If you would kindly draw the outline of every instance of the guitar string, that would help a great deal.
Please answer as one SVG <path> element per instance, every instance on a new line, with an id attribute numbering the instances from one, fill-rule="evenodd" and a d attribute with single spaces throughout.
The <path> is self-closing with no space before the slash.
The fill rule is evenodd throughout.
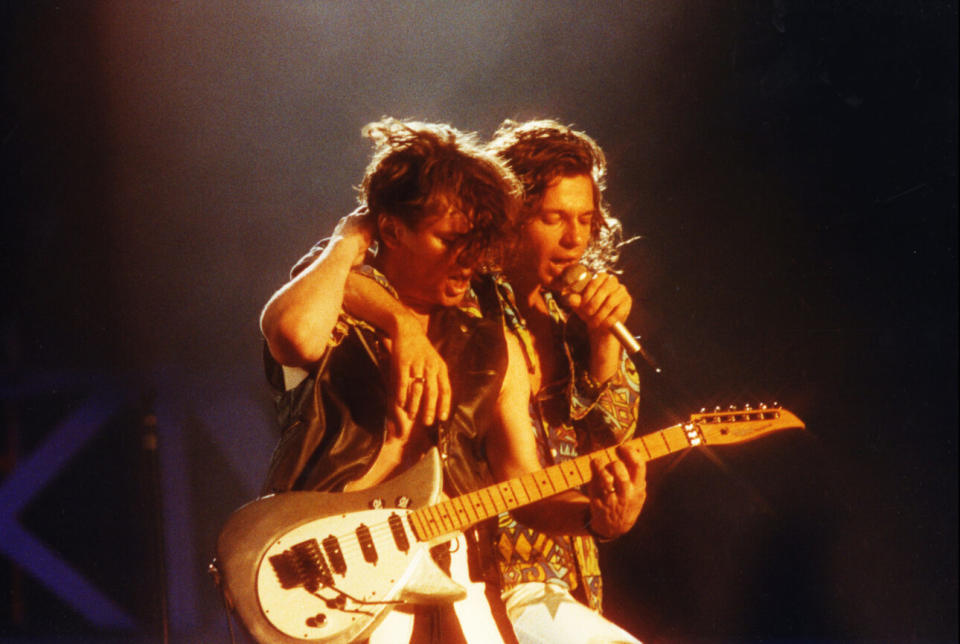
<path id="1" fill-rule="evenodd" d="M 427 507 L 444 508 L 444 512 L 439 522 L 426 511 L 426 507 L 410 511 L 405 516 L 409 519 L 414 513 L 418 513 L 425 528 L 429 533 L 438 532 L 428 538 L 428 540 L 456 532 L 478 521 L 471 521 L 465 509 L 458 509 L 453 501 L 461 498 L 461 504 L 466 507 L 470 500 L 466 498 L 471 494 L 478 496 L 480 492 L 486 491 L 495 510 L 500 505 L 491 493 L 495 491 L 505 507 L 504 511 L 536 501 L 518 502 L 516 493 L 509 484 L 514 481 L 508 481 L 506 489 L 501 489 L 501 484 L 492 485 Z M 358 555 L 363 556 L 364 548 L 356 531 L 337 536 L 333 535 L 337 541 L 340 550 L 344 557 L 348 556 L 352 559 Z M 389 541 L 384 537 L 394 537 L 393 530 L 388 521 L 375 523 L 368 527 L 372 542 L 375 536 L 377 541 Z M 605 454 L 609 460 L 612 456 L 609 452 L 616 447 L 612 447 L 580 456 L 562 463 L 553 464 L 568 485 L 567 472 L 563 469 L 562 464 L 578 461 L 584 461 L 588 463 L 594 455 Z M 668 447 L 668 451 L 664 454 L 653 455 L 644 441 L 659 435 L 663 439 L 663 434 L 673 427 L 634 438 L 627 442 L 643 445 L 648 454 L 648 460 L 676 451 Z M 719 427 L 711 427 L 712 423 L 697 423 L 705 443 L 710 444 L 710 439 L 724 434 L 723 429 Z M 566 487 L 560 491 L 586 484 L 592 479 L 592 471 L 587 479 L 580 472 L 580 468 L 576 467 L 571 471 L 582 481 Z M 482 501 L 473 501 L 472 507 L 477 514 L 480 509 L 485 515 L 487 511 Z M 536 479 L 531 472 L 528 476 L 533 479 L 533 486 L 540 497 L 537 501 L 548 496 L 541 493 Z M 408 530 L 416 541 L 416 530 L 411 523 L 409 527 L 403 526 L 405 535 Z M 522 481 L 522 477 L 518 477 L 515 481 L 519 482 L 529 500 L 530 495 Z M 454 527 L 452 530 L 445 527 L 442 520 L 445 516 Z M 548 474 L 543 479 L 551 488 L 555 488 Z M 492 518 L 495 513 L 479 521 Z M 508 497 L 503 496 L 505 491 L 509 493 Z M 377 543 L 372 543 L 375 550 Z M 540 472 L 545 473 L 547 468 Z M 328 550 L 324 549 L 325 555 Z"/>
<path id="2" fill-rule="evenodd" d="M 485 487 L 455 498 L 461 499 L 461 505 L 473 507 L 475 515 L 480 510 L 487 514 L 486 507 L 481 500 L 472 502 L 466 498 L 471 494 L 477 496 L 486 491 L 495 512 L 481 521 L 514 508 L 541 500 L 551 495 L 589 483 L 593 474 L 588 470 L 590 459 L 603 455 L 610 461 L 613 457 L 611 447 L 555 464 L 541 470 L 543 485 L 539 485 L 534 472 L 524 475 L 531 479 L 531 485 L 524 484 L 523 477 Z M 468 511 L 457 509 L 453 498 L 427 507 L 444 508 L 439 522 L 422 508 L 410 512 L 407 516 L 418 513 L 428 532 L 438 532 L 428 538 L 434 538 L 457 531 L 476 522 L 470 520 Z M 353 555 L 364 552 L 356 531 L 339 535 L 332 535 L 337 541 L 342 553 Z M 379 537 L 393 533 L 388 521 L 368 526 L 372 537 L 375 533 Z M 555 468 L 564 481 L 558 491 L 548 472 L 549 468 Z M 513 481 L 518 483 L 528 500 L 522 503 L 517 500 L 518 496 L 512 486 Z M 539 498 L 532 500 L 528 489 L 533 489 Z M 444 517 L 454 527 L 450 530 L 444 526 Z M 573 469 L 564 469 L 565 464 L 573 465 Z M 545 495 L 540 488 L 545 488 L 549 491 Z M 581 468 L 589 472 L 586 476 L 582 473 Z M 431 523 L 437 523 L 436 528 L 431 527 Z M 639 440 L 644 437 L 638 437 L 630 442 Z M 502 510 L 498 509 L 501 505 L 505 506 Z"/>
<path id="3" fill-rule="evenodd" d="M 502 504 L 505 508 L 494 513 L 489 518 L 500 512 L 538 501 L 550 495 L 589 483 L 592 478 L 592 471 L 586 477 L 580 470 L 589 468 L 589 461 L 603 454 L 610 461 L 615 457 L 612 453 L 614 446 L 558 463 L 542 470 L 544 485 L 550 491 L 544 495 L 533 473 L 526 474 L 533 480 L 531 487 L 540 498 L 530 501 L 531 496 L 520 477 L 506 483 L 506 489 L 501 489 L 501 484 L 495 484 L 458 497 L 465 506 L 470 502 L 464 498 L 472 494 L 476 496 L 486 491 L 495 510 Z M 444 508 L 439 522 L 422 508 L 410 512 L 407 516 L 418 513 L 428 532 L 438 532 L 429 538 L 434 538 L 460 530 L 464 527 L 472 524 L 466 511 L 457 508 L 452 499 L 447 500 L 427 507 Z M 358 553 L 363 554 L 363 546 L 355 531 L 337 536 L 333 534 L 338 543 L 342 554 L 353 556 Z M 368 526 L 371 536 L 383 537 L 392 533 L 392 529 L 387 521 Z M 556 488 L 547 471 L 550 467 L 555 467 L 562 477 L 564 484 L 558 492 Z M 524 503 L 518 503 L 516 493 L 509 484 L 514 481 L 518 482 L 529 500 Z M 632 439 L 629 443 L 639 443 L 661 434 L 667 430 L 662 430 Z M 475 511 L 481 508 L 486 515 L 487 511 L 482 501 L 471 504 Z M 454 526 L 452 530 L 443 525 L 443 518 L 447 518 L 450 524 Z M 572 470 L 564 470 L 564 464 L 574 465 Z M 500 499 L 499 503 L 491 492 L 496 492 Z M 431 523 L 437 523 L 436 528 L 432 527 Z M 572 485 L 569 478 L 575 478 Z M 509 492 L 508 496 L 504 497 L 504 492 Z M 411 530 L 414 534 L 416 539 L 416 530 Z M 650 450 L 645 446 L 646 451 L 650 454 Z M 574 476 L 568 477 L 569 472 Z"/>
<path id="4" fill-rule="evenodd" d="M 440 503 L 427 507 L 443 508 L 443 512 L 437 511 L 441 518 L 440 523 L 422 508 L 410 512 L 407 516 L 418 513 L 427 531 L 438 533 L 429 538 L 434 538 L 457 531 L 473 523 L 469 518 L 469 513 L 464 509 L 458 509 L 454 503 L 454 499 L 449 499 Z M 561 491 L 586 484 L 592 479 L 592 472 L 586 478 L 580 471 L 580 466 L 586 468 L 593 457 L 603 455 L 610 459 L 614 458 L 610 452 L 616 447 L 610 447 L 590 454 L 578 456 L 574 459 L 553 465 L 562 476 L 567 487 L 563 487 Z M 482 492 L 486 491 L 495 509 L 501 504 L 506 506 L 503 511 L 508 511 L 514 507 L 534 502 L 529 500 L 524 503 L 519 503 L 510 482 L 506 482 L 506 488 L 501 488 L 502 483 L 485 487 L 470 493 L 477 496 Z M 680 425 L 669 428 L 634 438 L 627 442 L 643 446 L 648 455 L 648 460 L 676 451 L 667 445 L 667 452 L 661 454 L 652 452 L 646 442 L 658 436 L 665 442 L 665 433 L 672 429 L 680 429 Z M 335 536 L 340 547 L 341 553 L 354 555 L 358 552 L 363 553 L 363 546 L 357 533 L 353 532 Z M 387 522 L 381 522 L 368 527 L 371 534 L 371 538 L 375 535 L 379 538 L 392 534 L 393 530 Z M 705 443 L 710 443 L 708 439 L 724 432 L 714 429 L 709 422 L 699 425 Z M 571 485 L 568 479 L 568 471 L 561 466 L 568 463 L 574 464 L 574 469 L 569 471 L 576 475 L 575 482 Z M 536 493 L 542 498 L 549 496 L 542 493 L 535 477 L 531 474 L 527 474 L 533 479 L 532 488 L 536 488 Z M 555 489 L 546 468 L 540 472 L 546 474 L 542 480 L 551 488 Z M 473 501 L 472 506 L 475 511 L 482 509 L 484 513 L 488 512 L 481 501 Z M 522 476 L 514 481 L 518 481 L 528 498 L 531 496 L 522 480 Z M 461 504 L 465 506 L 471 501 L 465 499 L 468 495 L 463 495 L 455 498 L 461 499 Z M 453 530 L 446 528 L 443 524 L 444 517 L 453 526 Z M 492 495 L 493 491 L 500 497 L 500 502 Z M 415 539 L 417 530 L 411 530 Z M 690 447 L 689 443 L 681 448 Z M 579 466 L 575 461 L 580 461 Z"/>
<path id="5" fill-rule="evenodd" d="M 427 507 L 443 508 L 443 514 L 454 527 L 452 530 L 445 527 L 442 520 L 438 522 L 422 508 L 410 512 L 406 516 L 419 512 L 422 521 L 429 532 L 438 531 L 431 539 L 461 530 L 465 527 L 492 517 L 504 511 L 541 500 L 547 496 L 558 493 L 555 486 L 548 476 L 543 477 L 550 491 L 547 495 L 541 492 L 535 477 L 529 474 L 533 481 L 530 487 L 536 489 L 536 494 L 541 498 L 529 500 L 531 496 L 523 482 L 517 480 L 528 499 L 525 503 L 518 502 L 516 492 L 506 481 L 507 487 L 502 488 L 503 484 L 496 484 Z M 461 504 L 466 506 L 470 500 L 463 500 L 470 494 L 478 495 L 482 491 L 486 491 L 494 508 L 495 512 L 488 517 L 475 521 L 470 520 L 468 511 L 457 509 L 454 499 L 461 499 Z M 338 535 L 330 535 L 323 540 L 328 539 L 332 536 L 336 539 L 341 553 L 352 558 L 358 554 L 363 557 L 364 548 L 357 533 L 353 532 Z M 571 477 L 562 467 L 556 468 L 563 477 L 565 486 L 560 491 L 583 485 L 588 482 L 578 468 L 573 469 Z M 367 526 L 373 539 L 375 535 L 379 540 L 386 536 L 392 536 L 393 529 L 388 522 L 380 522 Z M 474 501 L 471 506 L 476 514 L 480 512 L 487 514 L 486 508 L 481 501 Z M 431 527 L 431 523 L 437 523 L 436 528 Z M 503 510 L 498 509 L 500 505 L 505 506 Z M 571 486 L 570 477 L 575 481 Z M 496 497 L 491 493 L 496 492 Z"/>

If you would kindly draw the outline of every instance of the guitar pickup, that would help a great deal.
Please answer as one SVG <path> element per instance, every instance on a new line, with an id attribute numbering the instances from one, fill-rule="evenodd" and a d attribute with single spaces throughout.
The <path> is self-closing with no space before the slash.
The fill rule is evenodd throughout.
<path id="1" fill-rule="evenodd" d="M 376 564 L 378 560 L 378 556 L 369 527 L 362 523 L 355 531 L 364 559 L 371 564 Z"/>
<path id="2" fill-rule="evenodd" d="M 406 553 L 410 548 L 410 544 L 406 534 L 402 520 L 396 513 L 392 513 L 388 518 L 388 522 L 390 529 L 398 550 Z"/>
<path id="3" fill-rule="evenodd" d="M 317 591 L 321 585 L 330 586 L 334 583 L 328 566 L 322 555 L 319 543 L 314 538 L 294 545 L 283 553 L 269 557 L 270 563 L 283 589 L 290 589 L 302 586 L 308 591 L 312 593 Z"/>
<path id="4" fill-rule="evenodd" d="M 347 567 L 338 539 L 334 535 L 330 535 L 322 541 L 323 548 L 330 562 L 330 564 L 336 574 L 343 575 L 346 573 Z"/>

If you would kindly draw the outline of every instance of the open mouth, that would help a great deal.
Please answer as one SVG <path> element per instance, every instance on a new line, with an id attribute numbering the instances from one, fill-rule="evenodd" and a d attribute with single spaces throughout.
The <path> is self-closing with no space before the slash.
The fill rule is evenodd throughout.
<path id="1" fill-rule="evenodd" d="M 449 277 L 446 284 L 448 293 L 452 295 L 460 295 L 466 291 L 470 284 L 470 277 L 457 277 Z"/>

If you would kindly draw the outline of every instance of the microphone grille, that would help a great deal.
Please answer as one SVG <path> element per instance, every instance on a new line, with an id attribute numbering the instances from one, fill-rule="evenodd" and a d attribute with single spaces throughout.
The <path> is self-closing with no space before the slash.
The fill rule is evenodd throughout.
<path id="1" fill-rule="evenodd" d="M 563 270 L 558 279 L 561 290 L 574 293 L 578 293 L 582 291 L 590 281 L 591 277 L 589 269 L 582 264 L 577 263 L 569 266 Z"/>

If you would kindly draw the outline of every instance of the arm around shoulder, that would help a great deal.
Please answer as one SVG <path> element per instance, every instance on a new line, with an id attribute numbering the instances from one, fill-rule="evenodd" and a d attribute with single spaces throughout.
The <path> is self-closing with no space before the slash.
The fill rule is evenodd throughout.
<path id="1" fill-rule="evenodd" d="M 361 261 L 371 242 L 372 232 L 367 215 L 354 213 L 341 220 L 324 251 L 304 270 L 273 294 L 265 306 L 260 319 L 260 326 L 271 354 L 279 363 L 289 366 L 303 366 L 313 363 L 323 355 L 343 304 L 345 282 L 352 266 Z"/>

